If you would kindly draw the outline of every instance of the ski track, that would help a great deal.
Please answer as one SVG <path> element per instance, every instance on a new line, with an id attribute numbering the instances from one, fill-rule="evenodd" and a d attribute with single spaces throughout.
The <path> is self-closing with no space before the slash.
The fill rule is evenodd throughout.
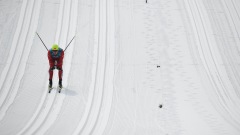
<path id="1" fill-rule="evenodd" d="M 230 11 L 231 11 L 229 7 L 227 7 L 227 8 L 229 12 L 229 15 L 227 16 L 232 16 L 230 17 L 232 18 L 227 20 L 232 20 L 232 22 L 234 26 L 234 31 L 236 32 L 232 32 L 232 34 L 235 39 L 235 44 L 237 48 L 236 49 L 239 55 L 240 53 L 240 48 L 239 43 L 240 45 L 240 39 L 239 34 L 237 30 L 240 29 L 240 17 L 234 2 L 232 1 L 234 0 L 231 0 L 232 5 L 234 10 L 236 11 L 232 13 Z M 237 62 L 236 62 L 231 59 L 236 59 L 232 56 L 231 51 L 228 56 L 229 57 L 231 61 L 229 63 L 231 69 L 234 73 L 233 72 L 234 79 L 232 80 L 235 80 L 236 84 L 235 83 L 234 89 L 236 89 L 236 94 L 238 98 L 240 97 L 240 93 L 237 89 L 239 89 L 240 87 L 240 74 L 239 74 L 237 65 L 239 61 Z M 227 44 L 230 44 L 229 41 L 227 42 L 226 38 L 224 39 Z M 221 32 L 222 34 L 223 35 L 224 35 L 222 30 Z M 235 15 L 233 18 L 232 15 Z M 224 1 L 226 5 L 226 1 Z M 221 36 L 223 37 L 225 36 Z M 237 24 L 239 25 L 236 25 Z"/>
<path id="2" fill-rule="evenodd" d="M 85 112 L 82 118 L 73 134 L 82 134 L 86 135 L 91 134 L 101 134 L 103 133 L 108 121 L 109 115 L 111 108 L 113 89 L 113 81 L 112 83 L 114 72 L 114 42 L 115 44 L 114 35 L 114 21 L 109 18 L 114 19 L 114 2 L 106 0 L 103 1 L 97 0 L 95 4 L 95 37 L 94 54 L 93 63 L 96 63 L 92 71 L 92 80 L 88 100 L 86 107 Z M 108 25 L 110 29 L 106 29 Z M 99 23 L 96 22 L 99 21 Z"/>
<path id="3" fill-rule="evenodd" d="M 49 114 L 54 102 L 56 98 L 56 94 L 58 93 L 53 93 L 55 91 L 52 90 L 50 94 L 48 93 L 47 92 L 48 87 L 48 83 L 46 83 L 46 94 L 43 94 L 43 96 L 41 100 L 40 105 L 38 108 L 42 108 L 40 110 L 38 109 L 33 115 L 33 116 L 26 126 L 18 133 L 19 135 L 22 134 L 31 134 L 40 128 L 40 124 L 41 126 L 44 121 L 42 120 L 46 118 Z M 62 24 L 63 19 L 62 19 L 64 7 L 64 0 L 61 0 L 60 11 L 59 16 L 61 19 L 61 21 L 57 21 L 61 23 L 59 24 L 58 25 L 58 29 L 56 30 L 59 30 L 59 25 L 63 25 Z M 53 78 L 56 78 L 56 73 L 54 70 L 54 76 Z M 56 80 L 54 79 L 53 80 L 53 84 L 56 84 Z M 54 97 L 52 97 L 53 95 L 54 94 Z M 60 34 L 55 34 L 58 35 Z M 59 31 L 58 33 L 60 33 Z M 50 97 L 50 101 L 49 99 Z"/>
<path id="4" fill-rule="evenodd" d="M 16 97 L 24 72 L 26 66 L 26 62 L 28 58 L 33 40 L 34 35 L 38 24 L 38 19 L 40 11 L 41 4 L 42 0 L 36 1 L 34 0 L 30 1 L 24 0 L 22 6 L 19 20 L 10 51 L 9 57 L 8 57 L 6 66 L 4 67 L 0 80 L 1 95 L 0 100 L 1 107 L 0 108 L 1 112 L 0 113 L 0 120 L 2 120 L 5 115 L 5 114 L 9 107 L 13 102 Z"/>
<path id="5" fill-rule="evenodd" d="M 203 10 L 204 10 L 202 5 L 198 2 L 194 0 L 190 2 L 189 0 L 185 1 L 185 2 L 188 6 L 190 10 L 195 28 L 196 39 L 198 40 L 197 47 L 199 52 L 200 58 L 204 67 L 205 72 L 213 87 L 214 91 L 209 92 L 209 94 L 213 94 L 213 93 L 218 96 L 211 96 L 213 97 L 217 97 L 212 99 L 212 103 L 217 110 L 221 113 L 223 117 L 228 117 L 229 114 L 233 116 L 235 118 L 239 119 L 236 113 L 235 115 L 236 110 L 230 106 L 235 103 L 234 102 L 228 99 L 230 98 L 225 84 L 224 83 L 225 81 L 222 75 L 224 71 L 220 70 L 218 64 L 219 66 L 219 62 L 217 62 L 218 58 L 217 54 L 212 52 L 215 48 L 213 47 L 217 44 L 212 40 L 210 34 L 213 33 L 211 30 L 206 27 L 210 26 L 205 18 Z M 225 130 L 224 125 L 220 123 L 218 123 L 219 128 L 218 126 L 217 128 L 216 123 L 213 123 L 212 120 L 208 120 L 215 132 L 219 134 L 224 133 L 229 134 L 227 130 Z M 232 123 L 235 119 L 227 118 L 229 119 L 233 126 L 238 127 L 236 123 Z M 213 117 L 210 119 L 214 119 L 214 121 L 217 121 L 217 119 Z M 221 130 L 217 130 L 220 128 L 221 126 Z"/>
<path id="6" fill-rule="evenodd" d="M 63 87 L 61 93 L 58 93 L 57 88 L 55 88 L 49 93 L 44 94 L 42 98 L 39 106 L 37 110 L 32 117 L 30 121 L 26 125 L 18 134 L 41 134 L 47 132 L 47 131 L 51 126 L 57 118 L 60 113 L 61 108 L 66 94 Z M 67 46 L 65 46 L 75 34 L 77 14 L 77 7 L 78 5 L 77 0 L 65 1 L 67 0 L 62 0 L 60 6 L 59 17 L 61 21 L 59 21 L 55 42 L 58 43 L 63 49 Z M 68 47 L 68 51 L 69 52 L 65 53 L 64 63 L 68 63 L 63 66 L 65 76 L 64 75 L 63 84 L 65 86 L 67 86 L 67 79 L 64 77 L 68 78 L 68 74 L 70 70 L 71 62 L 71 55 L 67 55 L 72 53 L 72 49 Z M 58 84 L 58 71 L 54 71 L 54 75 L 53 84 Z M 46 91 L 47 89 L 48 88 L 46 84 Z M 74 44 L 74 41 L 71 43 Z"/>
<path id="7" fill-rule="evenodd" d="M 106 11 L 105 9 L 106 15 L 106 37 L 104 37 L 106 41 L 105 42 L 107 43 L 103 43 L 101 44 L 106 44 L 106 51 L 105 55 L 106 59 L 105 68 L 105 79 L 104 84 L 103 97 L 101 100 L 100 112 L 92 130 L 91 134 L 103 134 L 104 132 L 110 116 L 110 113 L 112 105 L 112 99 L 114 87 L 113 88 L 114 73 L 115 45 L 115 26 L 114 7 L 114 1 L 108 0 L 106 0 Z"/>
<path id="8" fill-rule="evenodd" d="M 232 34 L 234 34 L 234 38 L 235 36 L 239 42 L 240 38 L 239 34 L 237 30 L 238 29 L 237 26 L 238 22 L 237 24 L 234 18 L 239 18 L 237 19 L 239 20 L 240 19 L 239 16 L 239 15 L 236 10 L 236 6 L 235 8 L 234 4 L 232 0 L 230 0 L 232 4 L 233 8 L 233 9 L 236 11 L 232 13 L 231 12 L 230 8 L 228 7 L 232 5 L 228 5 L 226 1 L 227 0 L 223 0 L 223 2 L 225 5 L 226 10 L 227 8 L 228 16 L 230 16 L 230 19 L 227 19 L 231 21 L 234 27 L 234 31 L 236 31 Z M 235 13 L 238 14 L 236 15 L 235 14 Z M 235 15 L 235 16 L 236 17 L 232 17 L 234 16 Z"/>
<path id="9" fill-rule="evenodd" d="M 76 135 L 81 134 L 85 135 L 96 134 L 103 134 L 109 121 L 110 112 L 112 107 L 114 71 L 115 40 L 114 39 L 115 33 L 114 29 L 115 25 L 114 18 L 114 1 L 110 0 L 95 0 L 95 21 L 94 50 L 91 85 L 89 91 L 89 95 L 84 114 L 77 126 L 73 134 Z M 238 96 L 231 99 L 231 94 L 228 90 L 225 83 L 224 73 L 219 66 L 219 54 L 215 52 L 217 42 L 210 37 L 213 32 L 211 28 L 209 29 L 211 23 L 206 16 L 204 5 L 200 2 L 196 0 L 183 0 L 190 15 L 190 19 L 194 29 L 192 30 L 196 40 L 196 48 L 203 67 L 202 72 L 206 73 L 205 79 L 210 80 L 213 90 L 208 94 L 217 94 L 212 100 L 213 105 L 223 115 L 228 114 L 224 117 L 234 127 L 238 128 L 240 124 L 240 117 L 238 114 L 238 108 L 233 108 L 234 101 Z M 3 119 L 8 109 L 14 101 L 18 93 L 18 89 L 21 83 L 30 51 L 38 24 L 38 19 L 41 8 L 42 0 L 23 0 L 21 11 L 16 31 L 14 36 L 6 66 L 4 68 L 0 78 L 0 121 Z M 46 82 L 46 92 L 42 97 L 37 109 L 23 129 L 17 133 L 19 135 L 46 134 L 54 124 L 61 114 L 61 109 L 64 108 L 63 103 L 66 97 L 66 93 L 63 87 L 61 94 L 57 92 L 57 88 L 53 89 L 49 95 Z M 76 32 L 78 4 L 78 0 L 60 0 L 59 18 L 55 41 L 63 48 L 64 48 Z M 229 27 L 233 28 L 231 31 L 236 43 L 240 44 L 240 39 L 238 31 L 240 18 L 237 9 L 233 0 L 231 0 L 231 5 L 224 0 L 221 0 L 221 4 L 227 15 Z M 216 134 L 231 134 L 226 129 L 224 124 L 219 122 L 216 117 L 209 113 L 207 120 Z M 67 87 L 68 83 L 67 78 L 71 68 L 72 48 L 68 48 L 64 61 L 64 74 L 63 85 Z M 231 70 L 236 81 L 240 79 L 236 66 L 230 66 Z M 58 84 L 58 76 L 55 70 L 53 84 Z M 220 34 L 224 37 L 224 31 L 220 30 Z M 225 61 L 231 64 L 233 61 L 226 59 Z M 222 39 L 228 44 L 227 39 Z M 135 119 L 134 126 L 137 126 Z M 230 53 L 227 58 L 231 58 Z M 148 129 L 151 123 L 148 123 Z M 230 10 L 231 7 L 235 10 Z M 213 17 L 211 19 L 215 21 Z"/>
<path id="10" fill-rule="evenodd" d="M 227 24 L 229 28 L 229 34 L 235 38 L 234 42 L 233 43 L 229 42 L 228 36 L 222 29 L 222 27 L 225 27 L 224 24 L 219 25 L 217 30 L 219 34 L 223 37 L 221 40 L 220 47 L 225 48 L 225 52 L 221 52 L 226 55 L 228 57 L 222 56 L 225 67 L 231 69 L 226 69 L 227 74 L 230 74 L 229 77 L 231 81 L 230 84 L 232 84 L 232 89 L 230 86 L 228 90 L 224 91 L 223 95 L 227 95 L 225 97 L 223 96 L 220 98 L 224 98 L 226 104 L 223 109 L 222 109 L 221 105 L 220 107 L 215 109 L 221 110 L 221 111 L 220 112 L 227 122 L 228 121 L 234 127 L 239 127 L 240 121 L 239 112 L 238 114 L 239 107 L 235 105 L 235 102 L 239 102 L 239 91 L 238 93 L 239 85 L 239 76 L 237 67 L 237 63 L 235 59 L 234 53 L 230 52 L 231 48 L 229 50 L 228 46 L 232 44 L 239 44 L 238 32 L 237 31 L 234 21 L 238 21 L 232 18 L 230 14 L 234 15 L 234 13 L 230 13 L 226 2 L 225 1 L 221 4 L 222 10 L 225 10 L 225 13 L 228 14 L 228 18 L 229 16 L 231 17 L 227 19 Z M 212 21 L 213 19 L 216 24 L 218 24 L 217 20 L 212 16 L 211 15 Z M 235 52 L 239 46 L 235 45 Z M 209 7 L 215 7 L 211 4 L 209 4 Z M 222 110 L 226 109 L 228 110 L 226 111 L 222 111 Z M 226 83 L 228 80 L 223 81 Z M 233 73 L 229 73 L 230 70 Z M 217 18 L 218 20 L 218 15 Z"/>
<path id="11" fill-rule="evenodd" d="M 212 55 L 211 53 L 209 57 L 209 55 L 208 53 L 204 53 L 204 44 L 208 44 L 209 45 L 208 41 L 206 35 L 207 37 L 205 30 L 203 29 L 205 29 L 203 25 L 202 20 L 201 15 L 199 16 L 201 17 L 197 18 L 201 20 L 200 22 L 202 23 L 198 24 L 197 22 L 198 22 L 195 16 L 196 16 L 197 13 L 199 15 L 200 13 L 195 1 L 190 1 L 192 2 L 191 4 L 189 0 L 186 1 L 188 2 L 186 2 L 190 10 L 195 27 L 195 29 L 194 31 L 196 35 L 196 39 L 198 46 L 197 44 L 197 49 L 199 54 L 198 54 L 205 69 L 206 74 L 207 74 L 211 81 L 215 81 L 212 79 L 216 79 L 213 77 L 215 76 L 211 74 L 212 68 L 211 70 L 209 66 L 212 65 L 211 62 L 214 62 Z M 220 131 L 213 127 L 211 128 L 215 129 L 214 131 L 219 133 L 224 131 Z M 211 127 L 212 125 L 214 123 L 211 123 Z M 215 66 L 210 66 L 213 67 Z M 215 84 L 214 86 L 216 87 Z M 214 71 L 213 73 L 215 73 Z M 194 7 L 196 8 L 193 8 Z M 198 27 L 199 26 L 201 27 Z M 214 85 L 214 82 L 213 83 Z"/>
<path id="12" fill-rule="evenodd" d="M 228 5 L 226 1 L 224 0 L 224 2 L 226 6 L 223 6 L 227 9 L 228 13 L 227 17 L 231 17 L 227 19 L 229 24 L 234 26 L 234 30 L 232 30 L 230 29 L 234 39 L 235 39 L 235 43 L 239 54 L 240 50 L 240 45 L 239 47 L 240 42 L 240 38 L 239 34 L 237 30 L 240 29 L 240 17 L 237 11 L 235 4 L 232 0 L 231 1 L 232 7 L 232 10 L 233 8 L 235 12 L 231 13 L 231 11 L 229 7 L 231 5 L 229 5 L 228 7 Z M 230 65 L 234 65 L 229 67 L 232 68 L 230 69 L 234 72 L 233 76 L 234 74 L 234 80 L 235 78 L 237 83 L 238 81 L 238 87 L 234 89 L 238 89 L 240 86 L 240 74 L 239 74 L 236 66 L 236 62 L 232 61 L 228 64 Z M 239 98 L 240 96 L 240 94 L 237 90 L 236 93 Z M 228 57 L 234 59 L 234 58 L 228 55 Z M 231 44 L 229 42 L 229 41 L 227 43 Z M 222 30 L 221 33 L 223 33 Z M 228 40 L 224 39 L 226 40 L 225 42 Z M 228 26 L 230 27 L 232 26 Z"/>
<path id="13" fill-rule="evenodd" d="M 226 82 L 222 76 L 222 75 L 224 71 L 220 70 L 218 65 L 216 61 L 217 61 L 217 56 L 211 51 L 215 49 L 210 47 L 217 43 L 214 43 L 210 44 L 210 33 L 214 33 L 209 30 L 211 29 L 207 29 L 204 23 L 209 21 L 203 19 L 206 19 L 200 15 L 201 21 L 204 31 L 205 38 L 207 39 L 208 50 L 210 51 L 211 57 L 214 64 L 213 68 L 211 72 L 212 73 L 214 73 L 215 70 L 215 75 L 212 74 L 211 77 L 214 82 L 212 83 L 214 84 L 217 91 L 216 92 L 218 95 L 219 100 L 218 102 L 223 105 L 222 106 L 221 112 L 222 111 L 225 109 L 226 114 L 229 114 L 226 116 L 231 116 L 237 120 L 239 120 L 239 116 L 237 110 L 234 109 L 236 108 L 232 108 L 234 103 L 234 101 L 230 99 L 237 99 L 235 98 L 231 98 L 231 94 L 230 96 L 229 93 L 224 82 Z M 199 13 L 204 13 L 199 11 L 201 10 L 203 11 L 202 6 L 199 6 L 196 1 L 195 3 Z M 238 121 L 235 121 L 236 123 L 234 124 L 237 124 L 232 126 L 239 127 L 239 125 Z M 225 117 L 225 115 L 223 112 L 223 117 Z M 228 120 L 232 121 L 231 118 Z M 235 28 L 235 24 L 233 22 L 234 26 Z M 209 23 L 208 26 L 210 26 Z M 210 58 L 209 55 L 208 58 Z M 231 20 L 230 18 L 229 20 Z M 234 121 L 234 119 L 232 120 Z"/>
<path id="14" fill-rule="evenodd" d="M 94 95 L 97 95 L 94 93 L 99 91 L 96 91 L 96 85 L 98 77 L 97 75 L 99 71 L 99 65 L 103 62 L 99 62 L 99 57 L 98 57 L 100 52 L 99 51 L 99 43 L 100 41 L 99 36 L 100 22 L 100 7 L 99 0 L 96 0 L 95 3 L 95 27 L 94 44 L 94 49 L 93 64 L 94 62 L 92 69 L 92 79 L 90 87 L 90 90 L 88 98 L 88 103 L 87 101 L 85 112 L 81 120 L 78 125 L 73 134 L 75 135 L 80 134 L 85 134 L 81 132 L 83 132 L 84 128 L 86 128 L 87 124 L 88 120 L 89 122 L 90 113 L 95 111 L 92 111 L 93 107 Z M 98 24 L 97 22 L 98 20 Z M 96 113 L 98 113 L 97 111 Z"/>

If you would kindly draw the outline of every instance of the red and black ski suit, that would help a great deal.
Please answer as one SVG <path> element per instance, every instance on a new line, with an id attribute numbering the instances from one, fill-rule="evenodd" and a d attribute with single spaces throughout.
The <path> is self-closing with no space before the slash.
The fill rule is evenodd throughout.
<path id="1" fill-rule="evenodd" d="M 64 53 L 63 49 L 59 48 L 59 50 L 57 51 L 53 51 L 51 48 L 48 52 L 48 58 L 50 67 L 49 70 L 49 80 L 52 80 L 53 76 L 53 71 L 54 69 L 58 69 L 59 70 L 58 74 L 59 80 L 62 80 L 62 76 L 63 72 L 62 67 L 64 55 Z"/>

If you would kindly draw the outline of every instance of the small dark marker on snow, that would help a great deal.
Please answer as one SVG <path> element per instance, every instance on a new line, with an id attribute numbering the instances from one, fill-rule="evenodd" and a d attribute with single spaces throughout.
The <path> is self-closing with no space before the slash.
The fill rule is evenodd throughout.
<path id="1" fill-rule="evenodd" d="M 159 108 L 162 108 L 162 104 L 161 105 L 160 103 Z"/>
<path id="2" fill-rule="evenodd" d="M 159 64 L 158 66 L 157 64 L 157 68 L 160 68 Z"/>

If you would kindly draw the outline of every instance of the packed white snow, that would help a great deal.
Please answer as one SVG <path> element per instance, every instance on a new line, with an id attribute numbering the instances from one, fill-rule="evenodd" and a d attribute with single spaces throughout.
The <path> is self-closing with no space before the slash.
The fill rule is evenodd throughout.
<path id="1" fill-rule="evenodd" d="M 93 0 L 0 0 L 0 135 L 7 135 L 121 135 L 240 135 L 240 7 L 240 0 Z M 76 37 L 65 52 L 63 71 L 63 88 L 61 93 L 57 92 L 58 77 L 56 69 L 54 73 L 53 88 L 52 92 L 48 94 L 48 73 L 49 67 L 46 48 L 36 34 L 37 31 L 48 49 L 55 43 L 64 49 L 74 36 Z"/>

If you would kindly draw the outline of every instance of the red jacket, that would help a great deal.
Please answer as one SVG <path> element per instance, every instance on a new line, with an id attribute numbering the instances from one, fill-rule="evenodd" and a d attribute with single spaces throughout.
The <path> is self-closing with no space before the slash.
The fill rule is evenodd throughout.
<path id="1" fill-rule="evenodd" d="M 64 55 L 64 53 L 63 49 L 59 48 L 59 49 L 56 54 L 52 51 L 52 50 L 51 48 L 48 52 L 48 58 L 50 67 L 54 67 L 55 65 L 55 60 L 56 62 L 56 66 L 58 67 L 62 67 Z"/>

